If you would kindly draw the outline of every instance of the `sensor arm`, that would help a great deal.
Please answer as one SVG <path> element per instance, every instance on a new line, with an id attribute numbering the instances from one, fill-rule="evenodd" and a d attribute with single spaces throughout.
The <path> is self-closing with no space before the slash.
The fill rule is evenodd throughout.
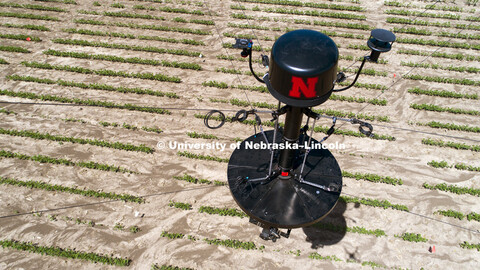
<path id="1" fill-rule="evenodd" d="M 339 89 L 334 89 L 331 91 L 335 92 L 338 92 L 346 90 L 352 87 L 356 82 L 363 68 L 365 63 L 368 58 L 369 57 L 365 56 L 362 62 L 356 75 L 356 76 L 353 81 L 349 86 Z"/>
<path id="2" fill-rule="evenodd" d="M 265 83 L 265 81 L 258 77 L 255 73 L 252 66 L 252 48 L 250 48 L 248 49 L 249 59 L 249 66 L 250 70 L 253 75 L 259 82 L 264 83 Z"/>

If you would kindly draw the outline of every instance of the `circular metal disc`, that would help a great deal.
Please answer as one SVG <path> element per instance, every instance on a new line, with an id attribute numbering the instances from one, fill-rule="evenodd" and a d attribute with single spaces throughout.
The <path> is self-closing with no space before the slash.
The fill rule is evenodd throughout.
<path id="1" fill-rule="evenodd" d="M 244 212 L 256 220 L 268 226 L 280 228 L 295 228 L 308 226 L 317 222 L 327 215 L 334 207 L 340 195 L 342 183 L 342 177 L 340 167 L 330 151 L 326 149 L 312 149 L 308 155 L 303 174 L 303 180 L 328 187 L 332 183 L 339 187 L 339 191 L 334 193 L 291 179 L 284 179 L 277 177 L 270 181 L 248 182 L 249 179 L 265 178 L 268 174 L 270 158 L 270 149 L 251 149 L 251 145 L 261 145 L 261 141 L 266 144 L 263 134 L 259 133 L 248 138 L 242 142 L 240 147 L 233 152 L 228 165 L 228 181 L 231 192 L 235 200 Z M 299 174 L 303 156 L 298 149 L 294 165 L 294 173 Z M 273 131 L 265 132 L 269 142 L 273 142 Z M 281 142 L 282 134 L 277 133 L 277 143 Z M 275 156 L 273 170 L 277 167 L 277 156 Z M 312 144 L 319 142 L 312 138 Z"/>

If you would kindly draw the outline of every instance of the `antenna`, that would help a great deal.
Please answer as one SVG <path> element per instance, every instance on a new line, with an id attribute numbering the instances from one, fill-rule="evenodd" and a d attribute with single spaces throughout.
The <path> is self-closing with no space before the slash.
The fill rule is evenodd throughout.
<path id="1" fill-rule="evenodd" d="M 257 115 L 255 120 L 260 127 L 260 132 L 244 140 L 232 154 L 228 166 L 228 184 L 234 199 L 243 211 L 250 216 L 250 222 L 262 227 L 264 231 L 259 235 L 262 239 L 275 241 L 282 236 L 289 237 L 291 229 L 308 226 L 318 222 L 334 208 L 340 196 L 342 185 L 342 174 L 338 163 L 330 151 L 322 144 L 334 131 L 336 117 L 326 137 L 319 141 L 315 140 L 312 136 L 316 121 L 322 116 L 313 112 L 311 108 L 327 101 L 332 92 L 346 90 L 354 84 L 366 60 L 377 61 L 380 53 L 389 51 L 395 39 L 395 35 L 387 30 L 377 29 L 372 31 L 367 45 L 373 50 L 370 56 L 365 57 L 352 85 L 342 89 L 334 90 L 335 83 L 346 76 L 337 73 L 339 54 L 336 44 L 330 37 L 317 31 L 301 29 L 289 32 L 281 36 L 273 45 L 270 58 L 262 56 L 263 64 L 269 67 L 269 71 L 261 80 L 253 71 L 251 64 L 252 40 L 237 40 L 235 47 L 243 50 L 241 55 L 245 57 L 250 56 L 250 68 L 255 78 L 266 85 L 270 93 L 285 106 L 272 113 L 275 124 L 275 130 L 264 131 L 261 125 L 261 121 Z M 356 120 L 361 125 L 360 130 L 366 134 L 371 134 L 372 125 Z M 279 116 L 285 114 L 284 129 L 279 128 Z M 304 114 L 307 118 L 307 125 L 301 127 Z M 370 128 L 370 132 L 362 131 L 361 126 Z M 309 128 L 309 118 L 313 118 L 313 126 Z M 280 231 L 281 228 L 288 229 L 286 233 Z"/>

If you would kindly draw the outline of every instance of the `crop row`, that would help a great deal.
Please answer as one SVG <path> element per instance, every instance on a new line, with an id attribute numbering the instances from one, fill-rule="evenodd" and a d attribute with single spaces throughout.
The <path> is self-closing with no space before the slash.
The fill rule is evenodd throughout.
<path id="1" fill-rule="evenodd" d="M 351 227 L 332 224 L 333 223 L 326 223 L 320 222 L 313 225 L 311 226 L 317 228 L 324 230 L 327 230 L 335 232 L 346 232 L 362 234 L 367 235 L 373 235 L 377 237 L 386 236 L 385 231 L 378 229 L 373 230 L 367 229 L 363 227 L 355 226 Z"/>
<path id="2" fill-rule="evenodd" d="M 450 98 L 458 98 L 473 99 L 478 100 L 479 98 L 478 94 L 464 94 L 451 91 L 441 90 L 428 90 L 422 89 L 418 87 L 415 87 L 407 90 L 409 91 L 407 92 L 419 95 L 437 96 L 441 97 Z"/>
<path id="3" fill-rule="evenodd" d="M 401 7 L 412 8 L 417 8 L 433 10 L 439 10 L 457 12 L 463 12 L 463 8 L 460 7 L 456 5 L 444 6 L 440 6 L 435 4 L 431 4 L 424 6 L 419 6 L 408 3 L 396 1 L 384 1 L 384 5 L 387 6 Z"/>
<path id="4" fill-rule="evenodd" d="M 334 255 L 329 255 L 323 256 L 316 252 L 312 252 L 308 257 L 311 259 L 326 261 L 330 261 L 343 262 L 343 260 Z M 373 269 L 378 268 L 389 268 L 386 266 L 375 262 L 369 261 L 365 261 L 361 262 L 354 259 L 347 259 L 346 262 L 349 263 L 358 263 L 362 265 L 363 266 L 369 266 Z"/>
<path id="5" fill-rule="evenodd" d="M 374 69 L 365 69 L 365 68 L 359 73 L 362 74 L 372 76 L 380 76 L 384 77 L 388 76 L 388 72 L 384 71 L 378 71 Z M 350 72 L 356 74 L 358 71 L 358 69 L 355 69 L 341 68 L 340 71 L 345 72 Z M 359 48 L 355 45 L 350 44 L 348 47 L 349 48 L 357 49 Z M 362 44 L 361 46 L 363 46 Z"/>
<path id="6" fill-rule="evenodd" d="M 357 6 L 353 6 L 333 4 L 319 3 L 307 2 L 287 0 L 240 0 L 236 2 L 240 2 L 254 3 L 263 4 L 267 4 L 280 5 L 300 7 L 306 7 L 324 9 L 340 10 L 355 11 L 361 11 L 359 12 L 365 11 L 365 9 L 361 7 Z"/>
<path id="7" fill-rule="evenodd" d="M 106 164 L 103 164 L 91 161 L 87 162 L 84 161 L 76 162 L 67 159 L 57 158 L 41 155 L 30 156 L 25 154 L 17 153 L 4 150 L 0 150 L 0 158 L 14 158 L 22 160 L 29 160 L 38 162 L 42 163 L 59 164 L 67 166 L 76 166 L 86 168 L 99 170 L 126 173 L 138 173 L 119 166 L 115 166 Z"/>
<path id="8" fill-rule="evenodd" d="M 238 240 L 230 239 L 222 240 L 217 238 L 215 239 L 211 239 L 205 238 L 202 240 L 211 245 L 219 245 L 232 248 L 239 249 L 239 248 L 247 250 L 255 250 L 257 249 L 262 250 L 266 247 L 262 246 L 258 248 L 256 246 L 253 242 L 245 242 Z M 186 236 L 189 240 L 194 241 L 198 241 L 197 237 L 180 233 L 170 233 L 165 231 L 164 230 L 160 236 L 165 237 L 171 239 L 182 239 Z"/>
<path id="9" fill-rule="evenodd" d="M 441 140 L 434 140 L 430 138 L 426 138 L 428 139 L 422 139 L 422 144 L 434 146 L 443 147 L 453 148 L 459 150 L 468 150 L 476 152 L 480 152 L 480 145 L 469 145 L 462 143 L 457 143 L 449 141 L 446 142 Z"/>
<path id="10" fill-rule="evenodd" d="M 157 36 L 148 36 L 140 35 L 136 36 L 132 34 L 121 33 L 117 32 L 109 32 L 95 31 L 87 29 L 81 29 L 70 28 L 66 29 L 63 29 L 63 31 L 68 33 L 77 34 L 96 36 L 103 36 L 116 37 L 133 39 L 146 40 L 152 40 L 170 43 L 180 43 L 192 45 L 205 45 L 205 43 L 201 41 L 197 41 L 192 39 L 179 39 L 169 38 Z"/>
<path id="11" fill-rule="evenodd" d="M 434 40 L 430 40 L 415 38 L 399 38 L 395 41 L 399 43 L 410 44 L 425 45 L 434 46 L 445 47 L 454 48 L 471 49 L 476 50 L 480 50 L 480 44 L 470 44 L 465 42 L 455 43 L 457 42 L 444 41 Z"/>
<path id="12" fill-rule="evenodd" d="M 53 2 L 66 4 L 70 4 L 77 5 L 76 1 L 72 0 L 35 0 L 33 1 L 48 2 Z"/>
<path id="13" fill-rule="evenodd" d="M 414 242 L 426 242 L 429 240 L 421 236 L 421 234 L 409 233 L 404 233 L 400 235 L 394 235 L 395 237 L 400 238 L 405 241 Z"/>
<path id="14" fill-rule="evenodd" d="M 395 210 L 404 211 L 408 212 L 409 210 L 407 206 L 398 204 L 393 204 L 386 200 L 384 200 L 380 201 L 376 199 L 362 198 L 358 198 L 346 196 L 340 196 L 339 200 L 344 202 L 345 203 L 356 203 L 374 207 L 377 207 L 386 209 L 390 208 Z"/>
<path id="15" fill-rule="evenodd" d="M 1 58 L 0 59 L 0 64 L 8 64 L 10 63 L 5 60 L 6 59 Z"/>
<path id="16" fill-rule="evenodd" d="M 203 35 L 209 35 L 212 33 L 209 31 L 200 30 L 188 28 L 175 27 L 171 27 L 158 25 L 147 25 L 131 23 L 113 22 L 107 22 L 95 20 L 88 19 L 75 19 L 74 22 L 80 24 L 103 25 L 107 25 L 121 27 L 136 29 L 143 29 L 160 31 L 175 32 L 186 33 L 190 34 Z"/>
<path id="17" fill-rule="evenodd" d="M 284 14 L 301 15 L 312 16 L 325 17 L 342 19 L 355 20 L 366 20 L 366 16 L 364 15 L 359 15 L 348 13 L 325 12 L 321 11 L 309 10 L 287 9 L 285 8 L 266 8 L 262 10 L 265 11 L 263 12 Z"/>
<path id="18" fill-rule="evenodd" d="M 57 84 L 62 86 L 83 88 L 84 89 L 91 89 L 109 91 L 123 93 L 133 93 L 141 95 L 149 95 L 163 97 L 167 97 L 177 99 L 180 97 L 176 93 L 170 92 L 155 91 L 150 89 L 135 88 L 121 87 L 116 87 L 111 85 L 94 83 L 90 83 L 88 84 L 80 82 L 70 81 L 65 81 L 60 79 L 54 80 L 43 78 L 39 78 L 30 76 L 10 75 L 5 77 L 6 79 L 18 81 L 32 82 L 46 84 Z"/>
<path id="19" fill-rule="evenodd" d="M 352 103 L 352 102 L 357 103 L 368 103 L 373 105 L 386 106 L 387 104 L 387 100 L 385 99 L 381 99 L 381 100 L 376 98 L 372 99 L 368 99 L 364 97 L 357 97 L 345 96 L 333 94 L 329 97 L 330 100 L 339 101 L 344 101 Z"/>
<path id="20" fill-rule="evenodd" d="M 403 181 L 399 178 L 394 178 L 386 176 L 381 176 L 376 174 L 364 173 L 366 174 L 360 173 L 353 173 L 345 171 L 342 171 L 342 176 L 344 177 L 353 178 L 357 180 L 364 180 L 376 183 L 384 183 L 394 185 L 402 185 Z"/>
<path id="21" fill-rule="evenodd" d="M 73 99 L 69 98 L 52 95 L 39 95 L 34 93 L 28 92 L 17 92 L 5 90 L 0 90 L 0 95 L 15 97 L 25 98 L 34 100 L 51 101 L 81 105 L 88 106 L 102 107 L 109 108 L 123 109 L 127 110 L 144 112 L 162 114 L 171 114 L 171 112 L 167 110 L 159 108 L 151 107 L 145 107 L 129 104 L 117 104 L 112 102 L 89 100 L 90 99 L 85 100 L 76 98 Z"/>
<path id="22" fill-rule="evenodd" d="M 52 7 L 39 5 L 27 4 L 9 3 L 0 3 L 0 7 L 4 7 L 19 8 L 37 10 L 47 11 L 58 12 L 67 12 L 67 10 L 60 8 L 56 7 Z"/>
<path id="23" fill-rule="evenodd" d="M 98 47 L 118 49 L 122 49 L 136 51 L 141 51 L 158 53 L 165 54 L 181 55 L 188 56 L 197 57 L 201 54 L 198 52 L 194 52 L 185 50 L 177 49 L 167 49 L 150 46 L 142 46 L 112 43 L 100 42 L 91 41 L 74 39 L 54 39 L 53 42 L 55 43 L 67 45 L 74 45 L 94 47 Z"/>
<path id="24" fill-rule="evenodd" d="M 477 251 L 480 251 L 480 243 L 476 244 L 470 244 L 469 242 L 465 241 L 463 242 L 465 243 L 461 243 L 460 246 L 461 247 L 465 249 L 477 249 Z"/>
<path id="25" fill-rule="evenodd" d="M 418 20 L 407 19 L 403 18 L 393 17 L 387 17 L 386 22 L 396 24 L 400 24 L 430 26 L 448 28 L 466 29 L 473 30 L 480 30 L 480 26 L 469 24 L 470 25 L 462 24 L 457 24 L 453 25 L 449 22 L 434 22 Z"/>
<path id="26" fill-rule="evenodd" d="M 179 156 L 188 158 L 192 159 L 205 160 L 220 162 L 225 162 L 225 163 L 229 162 L 229 159 L 227 158 L 222 158 L 206 155 L 202 155 L 193 153 L 186 151 L 181 151 L 177 152 L 178 157 Z"/>
<path id="27" fill-rule="evenodd" d="M 32 30 L 43 31 L 49 31 L 51 30 L 47 27 L 41 25 L 25 24 L 18 24 L 4 23 L 0 23 L 0 26 L 5 27 L 12 28 L 16 28 Z"/>
<path id="28" fill-rule="evenodd" d="M 173 176 L 174 179 L 184 181 L 191 183 L 198 184 L 198 183 L 203 184 L 222 186 L 226 185 L 226 183 L 216 180 L 212 181 L 207 179 L 196 178 L 192 176 L 185 173 L 183 176 Z"/>
<path id="29" fill-rule="evenodd" d="M 441 18 L 446 19 L 456 20 L 460 20 L 460 15 L 454 14 L 446 14 L 440 13 L 442 14 L 424 12 L 414 11 L 404 10 L 392 9 L 388 9 L 390 10 L 385 10 L 384 13 L 391 15 L 413 16 L 418 17 Z"/>
<path id="30" fill-rule="evenodd" d="M 445 37 L 458 38 L 463 39 L 478 40 L 480 39 L 480 35 L 478 34 L 469 34 L 453 33 L 445 32 L 441 32 L 436 35 L 438 36 Z"/>
<path id="31" fill-rule="evenodd" d="M 448 164 L 446 161 L 435 161 L 433 160 L 427 163 L 427 164 L 435 168 L 453 168 L 453 167 L 459 170 L 463 170 L 480 172 L 480 167 L 476 167 L 471 165 L 467 165 L 462 163 L 457 163 L 453 165 Z"/>
<path id="32" fill-rule="evenodd" d="M 198 70 L 202 70 L 201 66 L 195 63 L 190 63 L 171 61 L 161 60 L 161 61 L 150 59 L 145 59 L 137 57 L 133 57 L 125 58 L 120 56 L 97 54 L 91 54 L 80 52 L 64 52 L 56 50 L 50 49 L 43 52 L 44 54 L 62 57 L 67 57 L 83 59 L 91 59 L 108 61 L 115 62 L 136 64 L 140 64 L 156 66 L 170 67 L 184 69 Z"/>
<path id="33" fill-rule="evenodd" d="M 425 183 L 423 185 L 424 188 L 432 190 L 439 190 L 453 193 L 461 195 L 462 194 L 469 194 L 475 196 L 480 196 L 480 189 L 471 188 L 463 187 L 459 187 L 455 185 L 448 185 L 444 183 L 440 184 L 432 185 Z"/>
<path id="34" fill-rule="evenodd" d="M 114 17 L 131 18 L 137 19 L 158 20 L 165 20 L 165 17 L 154 16 L 149 14 L 128 13 L 126 12 L 108 12 L 106 11 L 102 13 L 100 13 L 96 11 L 78 10 L 77 12 L 81 14 L 97 15 L 101 15 L 110 17 Z"/>
<path id="35" fill-rule="evenodd" d="M 443 107 L 437 105 L 429 104 L 418 104 L 412 103 L 409 107 L 418 110 L 422 110 L 440 112 L 446 112 L 454 114 L 479 115 L 480 115 L 480 111 L 470 110 L 466 110 L 457 108 Z"/>
<path id="36" fill-rule="evenodd" d="M 431 121 L 427 123 L 417 123 L 417 125 L 426 126 L 433 128 L 442 129 L 452 130 L 463 131 L 467 132 L 480 133 L 480 127 L 474 127 L 466 125 L 458 125 L 450 123 L 442 123 L 434 121 Z"/>
<path id="37" fill-rule="evenodd" d="M 62 248 L 54 246 L 43 246 L 29 242 L 22 242 L 14 240 L 0 240 L 0 245 L 5 249 L 7 248 L 24 251 L 27 251 L 31 253 L 36 253 L 44 255 L 59 257 L 73 259 L 79 259 L 89 261 L 96 263 L 101 263 L 110 265 L 121 266 L 129 266 L 132 260 L 128 258 L 121 258 L 105 255 L 90 252 L 86 252 L 78 251 L 75 249 Z"/>
<path id="38" fill-rule="evenodd" d="M 73 222 L 78 225 L 83 224 L 87 225 L 91 227 L 96 227 L 94 226 L 102 227 L 106 226 L 106 225 L 94 222 L 93 220 L 83 220 L 79 218 L 73 218 L 68 216 L 64 216 L 60 217 L 57 215 L 47 215 L 47 219 L 50 221 L 58 221 L 58 219 L 62 219 L 66 222 Z M 140 231 L 140 229 L 138 226 L 134 225 L 127 228 L 121 223 L 116 223 L 115 226 L 111 226 L 116 230 L 125 231 L 125 229 L 128 231 L 132 233 L 136 233 Z M 34 215 L 32 216 L 41 217 L 43 214 L 43 212 L 37 212 L 32 214 Z"/>
<path id="39" fill-rule="evenodd" d="M 35 131 L 8 129 L 0 128 L 0 134 L 12 136 L 32 138 L 38 140 L 46 140 L 60 142 L 66 142 L 82 144 L 87 144 L 96 146 L 116 149 L 128 151 L 132 151 L 148 153 L 153 153 L 154 149 L 146 146 L 142 144 L 138 146 L 127 143 L 114 142 L 114 143 L 101 140 L 93 139 L 87 139 L 81 138 L 69 137 L 58 135 L 52 135 L 48 133 L 42 133 Z"/>
<path id="40" fill-rule="evenodd" d="M 0 177 L 0 184 L 17 186 L 22 187 L 40 189 L 48 191 L 62 192 L 71 194 L 75 194 L 89 197 L 104 198 L 115 200 L 121 200 L 127 202 L 144 203 L 145 199 L 141 197 L 136 196 L 127 194 L 119 194 L 112 192 L 101 192 L 93 190 L 83 189 L 76 188 L 59 185 L 54 185 L 39 181 L 24 181 L 11 178 Z"/>
<path id="41" fill-rule="evenodd" d="M 158 264 L 153 264 L 150 269 L 151 270 L 194 270 L 193 268 L 181 267 L 169 265 L 163 265 L 159 266 Z"/>
<path id="42" fill-rule="evenodd" d="M 1 34 L 0 32 L 0 38 L 10 39 L 19 40 L 27 40 L 29 37 L 31 41 L 40 42 L 41 40 L 40 38 L 32 36 L 21 34 Z"/>
<path id="43" fill-rule="evenodd" d="M 334 134 L 363 138 L 368 137 L 362 133 L 348 130 L 335 129 Z M 367 138 L 378 140 L 382 140 L 395 141 L 396 139 L 395 137 L 388 135 L 382 135 L 374 134 Z M 314 130 L 314 132 L 328 133 L 329 127 L 325 127 L 317 126 Z M 252 126 L 257 124 L 255 120 L 246 120 L 240 123 L 247 125 L 252 125 Z M 263 126 L 274 127 L 274 122 L 268 121 L 263 121 L 262 124 Z M 206 115 L 200 114 L 195 114 L 194 117 L 204 119 Z M 226 117 L 224 121 L 232 122 L 232 117 Z M 215 120 L 220 121 L 220 118 L 216 117 L 210 117 L 211 120 Z M 279 123 L 280 126 L 283 126 L 283 123 Z"/>
<path id="44" fill-rule="evenodd" d="M 15 46 L 6 46 L 0 45 L 0 51 L 14 52 L 23 53 L 32 53 L 29 50 L 21 47 Z"/>
<path id="45" fill-rule="evenodd" d="M 474 73 L 480 73 L 480 68 L 475 67 L 455 66 L 452 65 L 448 66 L 443 66 L 438 64 L 420 63 L 408 62 L 404 62 L 402 61 L 400 65 L 402 66 L 415 67 L 446 70 L 451 71 L 461 72 Z"/>
<path id="46" fill-rule="evenodd" d="M 480 81 L 478 81 L 467 79 L 462 79 L 452 78 L 437 76 L 425 76 L 417 74 L 413 74 L 411 75 L 404 75 L 403 78 L 407 79 L 416 80 L 420 80 L 432 82 L 445 83 L 452 84 L 467 85 L 480 86 Z"/>
<path id="47" fill-rule="evenodd" d="M 36 20 L 56 21 L 60 21 L 60 19 L 56 17 L 52 17 L 47 15 L 40 15 L 25 13 L 5 12 L 0 12 L 0 17 L 9 17 L 20 18 Z"/>
<path id="48" fill-rule="evenodd" d="M 460 60 L 471 61 L 480 61 L 480 56 L 476 56 L 468 55 L 463 53 L 451 54 L 439 52 L 424 52 L 416 50 L 411 50 L 399 49 L 396 53 L 411 55 L 417 55 L 434 57 Z"/>
<path id="49" fill-rule="evenodd" d="M 111 126 L 115 127 L 119 127 L 119 126 L 125 129 L 132 130 L 138 130 L 139 128 L 133 125 L 132 125 L 125 123 L 124 123 L 121 125 L 117 123 L 113 122 L 114 123 L 104 122 L 99 122 L 99 124 L 105 127 Z M 151 132 L 159 134 L 163 132 L 160 128 L 154 127 L 150 127 L 142 126 L 141 129 L 147 132 Z"/>
<path id="50" fill-rule="evenodd" d="M 468 214 L 464 214 L 460 212 L 452 210 L 438 210 L 440 211 L 436 211 L 435 214 L 439 214 L 447 217 L 451 217 L 456 218 L 460 220 L 462 220 L 466 217 L 468 221 L 474 220 L 480 222 L 480 214 L 474 213 L 476 212 L 471 212 Z"/>
<path id="51" fill-rule="evenodd" d="M 51 70 L 56 70 L 72 72 L 84 74 L 94 74 L 102 76 L 124 77 L 127 78 L 136 78 L 150 80 L 179 83 L 182 81 L 179 77 L 172 76 L 168 76 L 163 74 L 157 73 L 156 74 L 150 73 L 131 73 L 120 71 L 109 70 L 105 69 L 95 70 L 76 66 L 60 65 L 51 65 L 46 63 L 32 62 L 28 62 L 24 61 L 20 63 L 27 67 Z"/>

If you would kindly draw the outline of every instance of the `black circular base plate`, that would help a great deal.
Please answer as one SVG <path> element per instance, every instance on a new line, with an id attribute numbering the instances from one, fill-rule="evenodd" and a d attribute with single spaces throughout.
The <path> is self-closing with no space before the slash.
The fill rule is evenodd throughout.
<path id="1" fill-rule="evenodd" d="M 254 144 L 261 145 L 261 141 L 266 143 L 263 134 L 259 133 L 248 138 L 241 143 L 239 148 L 232 153 L 228 166 L 228 181 L 231 192 L 235 200 L 244 212 L 254 219 L 267 226 L 279 228 L 295 228 L 308 226 L 317 222 L 327 215 L 334 207 L 340 195 L 342 184 L 342 177 L 339 165 L 329 150 L 325 149 L 311 149 L 307 159 L 303 173 L 303 180 L 328 187 L 332 183 L 339 187 L 338 192 L 330 192 L 298 181 L 292 178 L 286 179 L 281 176 L 265 181 L 247 181 L 254 179 L 265 178 L 268 174 L 271 154 L 269 149 L 251 149 L 250 145 Z M 294 163 L 293 174 L 299 174 L 301 165 L 303 161 L 303 151 L 298 149 Z M 276 150 L 274 155 L 273 170 L 277 169 L 278 155 L 281 150 Z M 266 136 L 269 142 L 273 142 L 274 131 L 266 131 Z M 281 142 L 282 134 L 277 132 L 277 143 Z M 301 136 L 300 142 L 309 140 Z M 312 143 L 319 143 L 312 138 Z"/>

